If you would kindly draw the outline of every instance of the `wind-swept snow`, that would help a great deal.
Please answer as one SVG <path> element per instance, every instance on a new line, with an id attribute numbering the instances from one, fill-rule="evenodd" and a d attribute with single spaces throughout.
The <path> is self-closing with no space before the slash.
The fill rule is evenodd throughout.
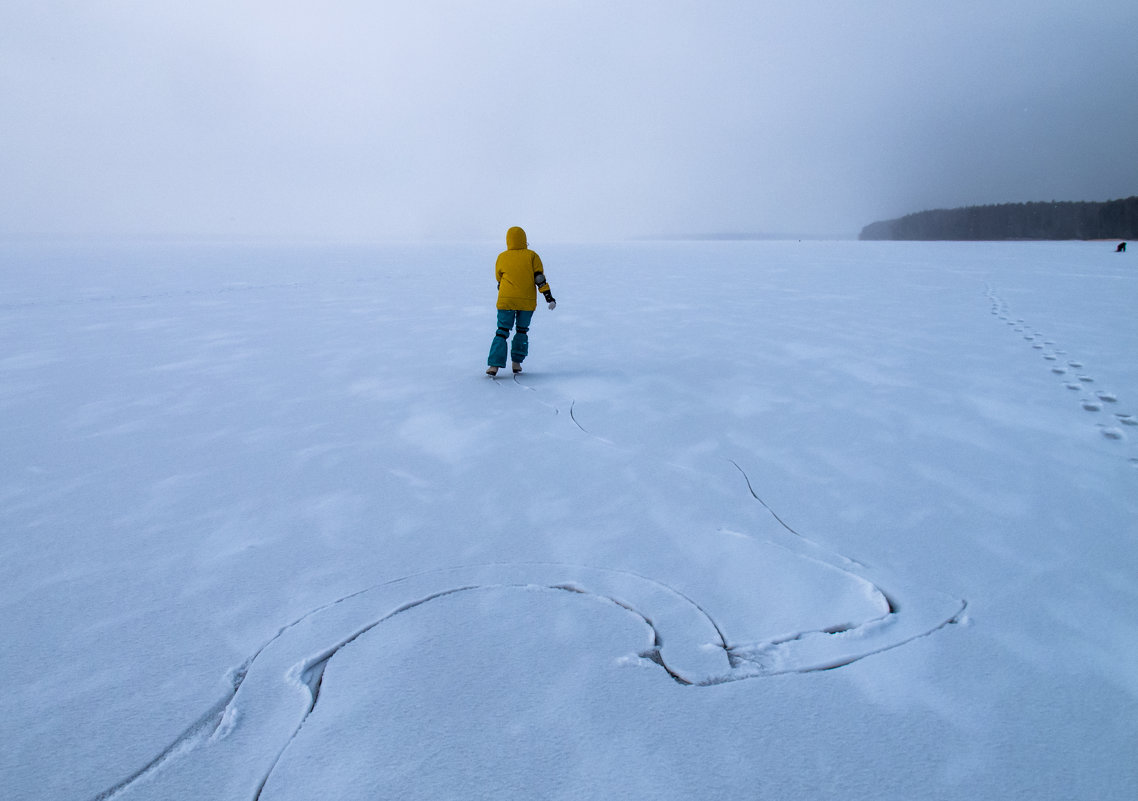
<path id="1" fill-rule="evenodd" d="M 729 798 L 1130 798 L 1138 780 L 1131 753 L 1138 733 L 1138 362 L 1138 277 L 1130 258 L 1101 244 L 703 243 L 539 246 L 559 307 L 536 315 L 524 374 L 490 380 L 482 372 L 493 327 L 493 244 L 370 248 L 6 247 L 0 267 L 0 669 L 7 680 L 0 782 L 18 799 Z"/>

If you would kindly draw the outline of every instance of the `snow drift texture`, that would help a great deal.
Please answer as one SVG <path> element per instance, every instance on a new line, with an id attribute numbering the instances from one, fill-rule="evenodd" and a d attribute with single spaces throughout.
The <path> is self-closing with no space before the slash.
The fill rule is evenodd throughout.
<path id="1" fill-rule="evenodd" d="M 0 669 L 6 680 L 0 782 L 15 799 L 921 798 L 1129 799 L 1138 781 L 1132 750 L 1138 734 L 1137 521 L 1138 285 L 1132 260 L 1101 244 L 684 243 L 573 247 L 538 243 L 560 305 L 535 317 L 526 371 L 517 380 L 481 374 L 494 326 L 492 263 L 498 245 L 356 249 L 8 247 L 0 265 Z"/>

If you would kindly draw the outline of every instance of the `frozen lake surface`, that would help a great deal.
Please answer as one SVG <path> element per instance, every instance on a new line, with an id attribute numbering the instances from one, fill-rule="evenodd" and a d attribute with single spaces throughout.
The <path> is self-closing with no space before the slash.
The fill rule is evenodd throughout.
<path id="1" fill-rule="evenodd" d="M 685 242 L 574 246 L 536 244 L 559 307 L 536 312 L 524 374 L 491 380 L 482 373 L 494 326 L 494 243 L 356 248 L 6 246 L 0 254 L 0 667 L 5 682 L 0 781 L 10 799 L 818 799 L 1132 799 L 1138 778 L 1138 324 L 1138 264 L 1106 243 Z"/>

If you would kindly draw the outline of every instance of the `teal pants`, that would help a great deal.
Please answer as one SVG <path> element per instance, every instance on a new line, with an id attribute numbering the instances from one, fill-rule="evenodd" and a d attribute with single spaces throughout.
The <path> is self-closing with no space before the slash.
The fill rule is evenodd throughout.
<path id="1" fill-rule="evenodd" d="M 534 312 L 521 310 L 497 310 L 497 330 L 491 344 L 487 365 L 502 368 L 506 367 L 507 346 L 511 329 L 516 327 L 516 332 L 510 345 L 511 361 L 522 363 L 528 354 L 528 331 Z"/>

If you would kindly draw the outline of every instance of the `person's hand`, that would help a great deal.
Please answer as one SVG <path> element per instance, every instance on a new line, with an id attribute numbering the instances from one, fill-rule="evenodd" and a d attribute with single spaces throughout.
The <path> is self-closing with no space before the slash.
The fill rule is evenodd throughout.
<path id="1" fill-rule="evenodd" d="M 549 311 L 555 309 L 557 304 L 555 300 L 550 300 L 548 304 Z"/>
<path id="2" fill-rule="evenodd" d="M 543 294 L 548 304 L 548 308 L 552 310 L 556 308 L 556 301 L 552 296 L 551 291 L 547 290 Z"/>

